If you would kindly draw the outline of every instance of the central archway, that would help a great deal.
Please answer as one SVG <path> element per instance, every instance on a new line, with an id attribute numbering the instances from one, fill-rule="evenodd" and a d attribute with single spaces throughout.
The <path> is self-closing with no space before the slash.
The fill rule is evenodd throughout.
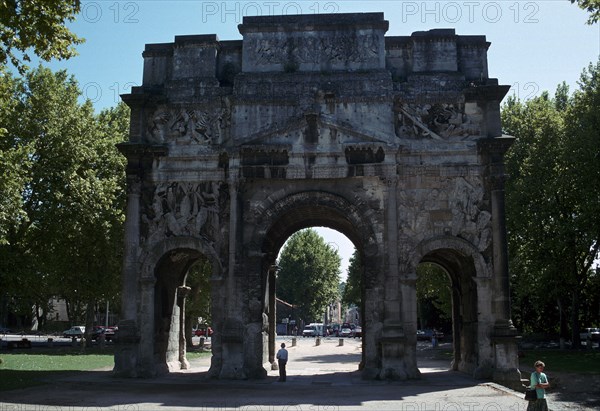
<path id="1" fill-rule="evenodd" d="M 363 326 L 363 337 L 361 369 L 378 370 L 380 366 L 377 339 L 380 335 L 383 320 L 380 316 L 382 309 L 365 310 L 365 306 L 372 307 L 380 303 L 380 299 L 373 301 L 368 300 L 373 296 L 373 290 L 367 293 L 368 287 L 381 282 L 383 278 L 378 278 L 383 272 L 380 248 L 373 228 L 378 220 L 374 209 L 359 209 L 341 195 L 323 191 L 302 191 L 280 198 L 274 197 L 262 215 L 269 217 L 256 226 L 250 238 L 256 238 L 262 235 L 264 239 L 261 246 L 263 274 L 261 281 L 266 290 L 262 308 L 268 315 L 270 324 L 274 325 L 274 300 L 275 276 L 271 267 L 275 264 L 279 251 L 287 239 L 296 231 L 315 226 L 321 226 L 331 228 L 343 234 L 353 243 L 360 254 L 364 269 L 362 282 L 363 286 L 362 316 Z M 269 337 L 268 363 L 274 362 L 275 344 L 275 334 L 271 326 Z"/>

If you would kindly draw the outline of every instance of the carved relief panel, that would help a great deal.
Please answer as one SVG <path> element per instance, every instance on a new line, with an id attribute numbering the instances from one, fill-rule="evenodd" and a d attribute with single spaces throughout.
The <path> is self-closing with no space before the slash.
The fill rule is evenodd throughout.
<path id="1" fill-rule="evenodd" d="M 154 188 L 151 200 L 145 203 L 149 205 L 142 215 L 142 243 L 151 244 L 158 242 L 165 237 L 176 236 L 183 236 L 202 237 L 212 244 L 220 240 L 220 216 L 222 212 L 220 204 L 225 202 L 222 196 L 219 183 L 213 182 L 169 182 L 157 184 Z"/>
<path id="2" fill-rule="evenodd" d="M 229 129 L 231 113 L 228 102 L 224 100 L 223 107 L 215 108 L 177 108 L 159 107 L 148 117 L 146 137 L 149 143 L 156 144 L 173 143 L 177 144 L 203 146 L 208 147 L 215 144 L 220 144 L 225 140 L 225 136 Z"/>
<path id="3" fill-rule="evenodd" d="M 394 115 L 395 135 L 400 138 L 428 138 L 440 140 L 445 140 L 457 137 L 463 139 L 481 134 L 481 110 L 474 104 L 468 104 L 468 108 L 465 104 L 455 103 L 434 103 L 410 104 L 397 99 L 394 104 Z"/>

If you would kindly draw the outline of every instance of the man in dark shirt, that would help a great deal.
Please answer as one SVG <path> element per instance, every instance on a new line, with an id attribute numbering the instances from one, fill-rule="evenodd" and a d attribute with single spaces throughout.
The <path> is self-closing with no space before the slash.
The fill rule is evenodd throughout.
<path id="1" fill-rule="evenodd" d="M 277 353 L 276 357 L 278 361 L 279 371 L 279 373 L 280 377 L 278 381 L 281 382 L 285 382 L 286 380 L 286 366 L 288 359 L 288 352 L 285 348 L 285 343 L 281 343 L 281 348 Z"/>

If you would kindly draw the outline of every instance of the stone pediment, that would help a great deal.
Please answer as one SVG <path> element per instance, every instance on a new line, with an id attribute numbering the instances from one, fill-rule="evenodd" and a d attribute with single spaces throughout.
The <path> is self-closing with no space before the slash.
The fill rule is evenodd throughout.
<path id="1" fill-rule="evenodd" d="M 375 132 L 371 132 L 355 125 L 339 121 L 334 117 L 320 114 L 308 113 L 303 117 L 292 119 L 281 125 L 274 125 L 253 134 L 240 146 L 244 147 L 253 146 L 266 146 L 285 147 L 289 150 L 296 151 L 314 150 L 323 151 L 344 151 L 344 147 L 361 145 L 372 146 L 393 146 L 394 137 Z"/>

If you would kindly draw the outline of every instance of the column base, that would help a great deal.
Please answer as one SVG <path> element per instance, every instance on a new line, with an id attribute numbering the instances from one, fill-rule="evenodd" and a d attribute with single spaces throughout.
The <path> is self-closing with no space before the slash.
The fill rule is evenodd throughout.
<path id="1" fill-rule="evenodd" d="M 518 355 L 518 342 L 520 338 L 517 329 L 513 326 L 511 320 L 496 322 L 494 329 L 494 333 L 492 340 L 494 347 L 494 360 L 492 377 L 493 381 L 513 389 L 517 390 L 521 389 L 521 374 L 518 368 L 519 364 Z"/>
<path id="2" fill-rule="evenodd" d="M 420 372 L 416 366 L 416 360 L 408 358 L 408 354 L 406 348 L 406 338 L 402 326 L 398 324 L 388 324 L 383 326 L 382 335 L 379 341 L 381 348 L 381 367 L 376 379 L 404 380 L 420 378 Z"/>
<path id="3" fill-rule="evenodd" d="M 134 320 L 123 320 L 118 323 L 119 331 L 114 341 L 115 347 L 115 353 L 114 357 L 115 365 L 112 372 L 115 376 L 131 378 L 144 377 L 150 374 L 154 376 L 153 367 L 143 366 L 143 360 L 140 356 L 139 344 L 140 342 L 140 335 Z"/>

